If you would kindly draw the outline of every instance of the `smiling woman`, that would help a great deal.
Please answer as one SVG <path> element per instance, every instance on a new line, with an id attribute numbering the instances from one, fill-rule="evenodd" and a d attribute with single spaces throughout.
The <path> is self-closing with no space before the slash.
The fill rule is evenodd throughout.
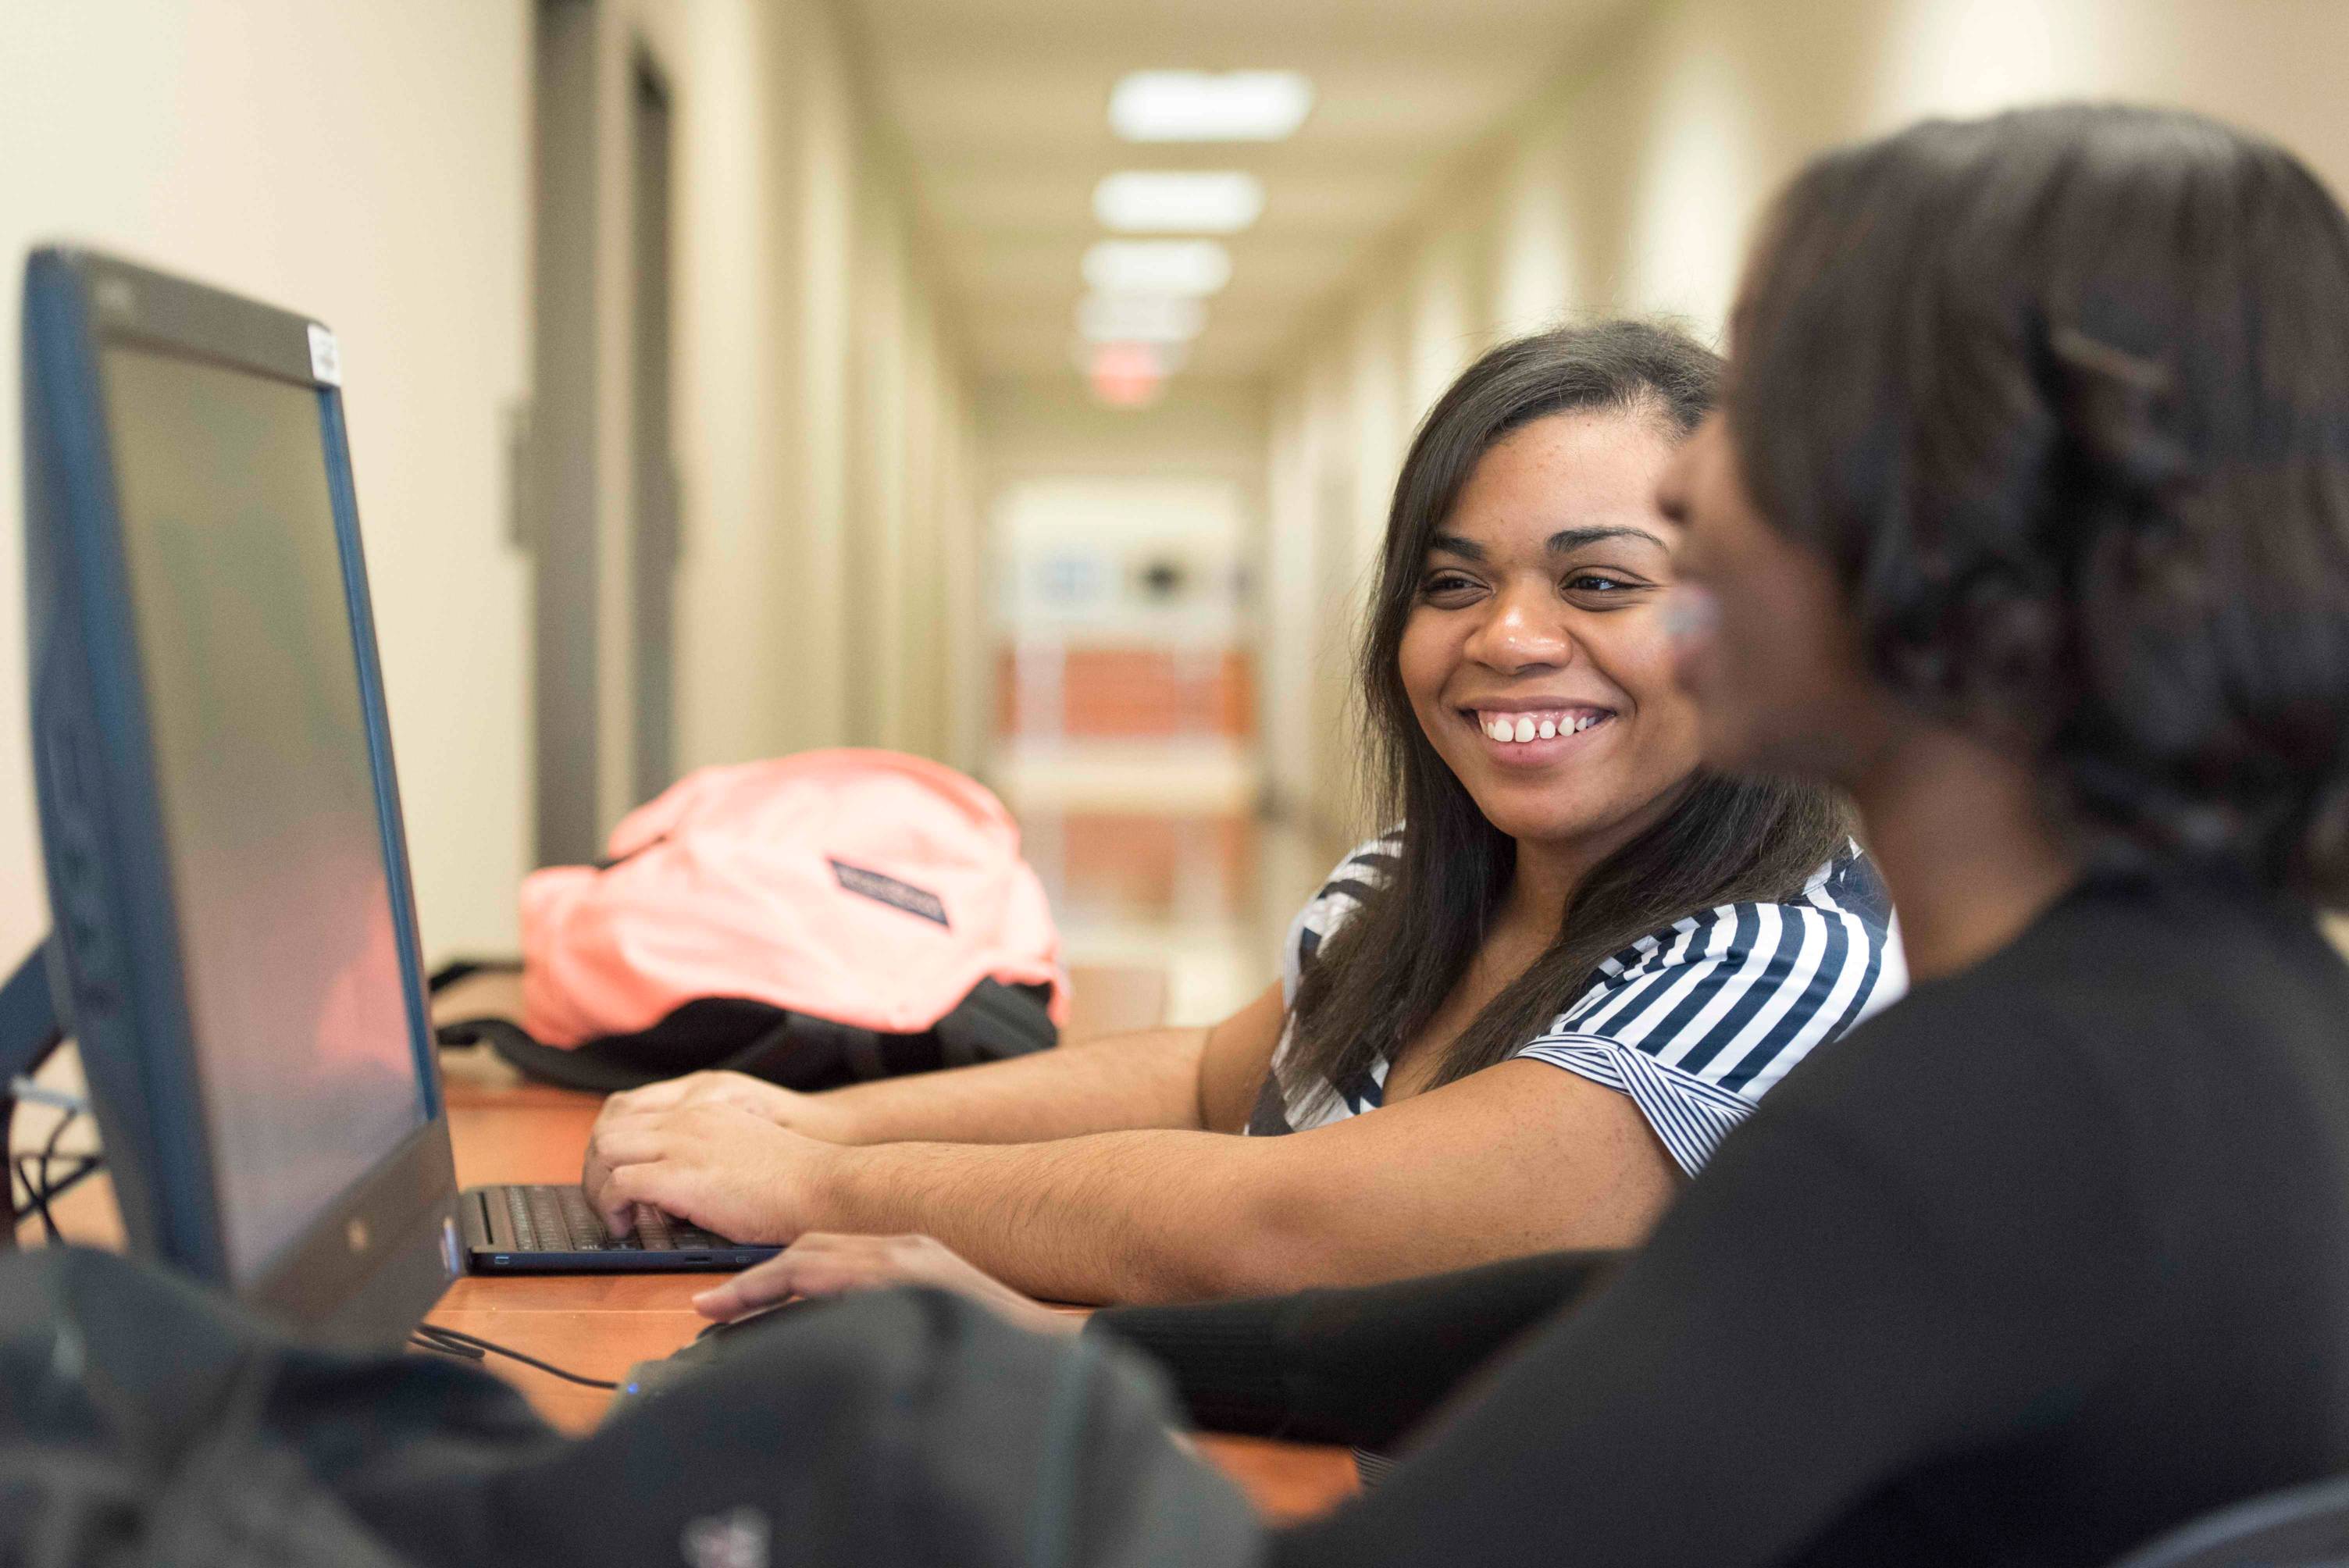
<path id="1" fill-rule="evenodd" d="M 1835 796 L 1803 785 L 1733 779 L 1702 770 L 1695 709 L 1675 683 L 1665 605 L 1678 531 L 1656 508 L 1657 479 L 1713 399 L 1718 359 L 1682 335 L 1647 324 L 1613 323 L 1530 336 L 1492 351 L 1466 372 L 1425 418 L 1398 481 L 1359 671 L 1376 740 L 1371 776 L 1387 814 L 1405 827 L 1352 856 L 1301 919 L 1288 955 L 1297 1007 L 1257 1129 L 1319 1125 L 1516 1057 L 1547 1062 L 1632 1095 L 1665 1151 L 1687 1172 L 1795 1061 L 1901 985 L 1884 901 Z"/>

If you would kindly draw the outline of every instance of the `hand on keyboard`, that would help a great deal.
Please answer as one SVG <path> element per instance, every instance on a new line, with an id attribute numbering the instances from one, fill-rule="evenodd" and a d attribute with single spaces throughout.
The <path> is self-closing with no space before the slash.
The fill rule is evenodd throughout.
<path id="1" fill-rule="evenodd" d="M 511 1185 L 504 1189 L 509 1221 L 520 1249 L 526 1252 L 585 1253 L 610 1251 L 696 1251 L 728 1247 L 729 1242 L 647 1205 L 636 1206 L 631 1233 L 615 1237 L 578 1187 L 554 1185 Z"/>
<path id="2" fill-rule="evenodd" d="M 686 1104 L 732 1104 L 775 1124 L 826 1141 L 852 1143 L 864 1141 L 853 1118 L 833 1097 L 797 1092 L 742 1073 L 704 1070 L 609 1096 L 599 1114 L 599 1121 L 674 1109 Z"/>
<path id="3" fill-rule="evenodd" d="M 732 1105 L 700 1103 L 600 1119 L 591 1135 L 582 1181 L 587 1200 L 616 1232 L 633 1228 L 637 1205 L 649 1204 L 749 1244 L 787 1242 L 805 1231 L 821 1228 L 820 1198 L 834 1187 L 833 1171 L 864 1151 L 804 1137 Z"/>

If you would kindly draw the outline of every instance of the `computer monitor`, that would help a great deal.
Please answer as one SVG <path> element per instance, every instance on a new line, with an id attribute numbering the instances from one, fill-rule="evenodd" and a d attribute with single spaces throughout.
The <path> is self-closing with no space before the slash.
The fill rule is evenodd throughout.
<path id="1" fill-rule="evenodd" d="M 77 1040 L 130 1249 L 220 1284 L 287 1325 L 333 1343 L 396 1343 L 460 1272 L 452 1158 L 425 1006 L 409 876 L 356 511 L 335 338 L 314 321 L 87 252 L 52 248 L 29 258 L 24 297 L 25 470 L 34 761 L 52 922 L 48 979 Z"/>

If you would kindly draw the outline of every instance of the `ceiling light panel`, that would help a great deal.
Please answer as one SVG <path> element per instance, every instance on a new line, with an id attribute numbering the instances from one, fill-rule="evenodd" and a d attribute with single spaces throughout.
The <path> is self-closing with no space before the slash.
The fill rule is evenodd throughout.
<path id="1" fill-rule="evenodd" d="M 1129 171 L 1109 175 L 1097 185 L 1093 196 L 1094 215 L 1106 228 L 1122 232 L 1229 234 L 1244 230 L 1255 222 L 1264 208 L 1264 187 L 1255 176 L 1238 171 Z"/>
<path id="2" fill-rule="evenodd" d="M 1141 142 L 1273 141 L 1286 139 L 1299 128 L 1312 107 L 1313 90 L 1309 77 L 1294 71 L 1254 70 L 1216 73 L 1185 70 L 1151 70 L 1130 73 L 1116 83 L 1110 98 L 1109 116 L 1112 129 L 1125 139 Z"/>
<path id="3" fill-rule="evenodd" d="M 1216 242 L 1206 240 L 1102 241 L 1089 247 L 1082 260 L 1082 278 L 1098 294 L 1205 296 L 1219 292 L 1229 280 L 1232 269 L 1227 251 Z"/>

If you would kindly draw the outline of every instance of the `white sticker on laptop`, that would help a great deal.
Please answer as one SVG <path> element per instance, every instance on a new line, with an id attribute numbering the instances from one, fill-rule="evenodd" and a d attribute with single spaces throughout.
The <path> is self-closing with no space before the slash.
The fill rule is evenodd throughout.
<path id="1" fill-rule="evenodd" d="M 314 321 L 307 325 L 309 349 L 314 379 L 323 384 L 340 387 L 342 378 L 338 343 L 331 330 Z"/>

